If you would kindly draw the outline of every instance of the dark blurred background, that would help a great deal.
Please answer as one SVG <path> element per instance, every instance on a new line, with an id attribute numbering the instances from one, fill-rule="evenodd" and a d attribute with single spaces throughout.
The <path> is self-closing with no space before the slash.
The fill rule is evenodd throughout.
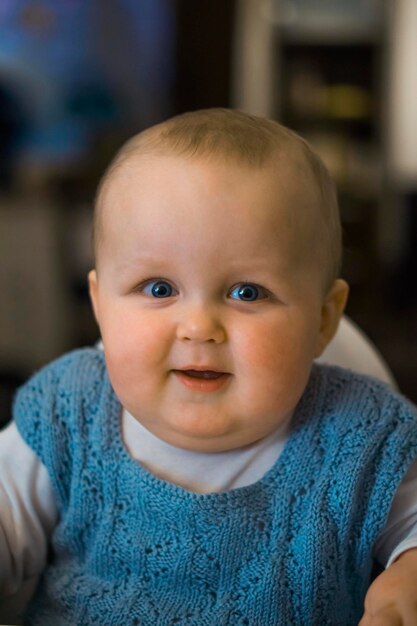
<path id="1" fill-rule="evenodd" d="M 0 422 L 8 420 L 13 390 L 34 370 L 66 350 L 94 342 L 98 336 L 88 301 L 86 275 L 92 264 L 90 229 L 93 196 L 100 175 L 114 152 L 129 135 L 178 112 L 212 106 L 231 106 L 280 120 L 305 136 L 322 156 L 338 183 L 344 232 L 345 256 L 343 274 L 352 288 L 347 312 L 377 345 L 390 366 L 402 391 L 417 402 L 417 71 L 417 3 L 413 0 L 248 0 L 0 0 Z"/>

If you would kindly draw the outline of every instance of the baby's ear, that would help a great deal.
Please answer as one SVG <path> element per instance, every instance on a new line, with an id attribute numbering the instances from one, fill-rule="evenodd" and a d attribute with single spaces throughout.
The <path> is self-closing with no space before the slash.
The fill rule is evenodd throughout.
<path id="1" fill-rule="evenodd" d="M 321 313 L 321 322 L 317 348 L 315 358 L 319 357 L 334 336 L 336 332 L 347 301 L 349 290 L 348 284 L 343 279 L 336 279 L 326 296 L 323 303 Z"/>
<path id="2" fill-rule="evenodd" d="M 98 310 L 98 288 L 97 275 L 96 270 L 91 270 L 88 275 L 89 294 L 94 313 L 97 323 L 99 323 Z"/>

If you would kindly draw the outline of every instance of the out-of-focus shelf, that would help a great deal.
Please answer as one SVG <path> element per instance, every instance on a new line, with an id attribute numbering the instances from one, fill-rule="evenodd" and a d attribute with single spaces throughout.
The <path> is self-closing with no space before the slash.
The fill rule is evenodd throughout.
<path id="1" fill-rule="evenodd" d="M 319 2 L 311 2 L 311 0 L 268 0 L 263 7 L 263 17 L 270 22 L 271 27 L 277 30 L 285 43 L 304 44 L 335 44 L 339 45 L 350 44 L 377 44 L 383 35 L 382 7 L 384 0 L 378 0 L 381 6 L 370 6 L 371 3 L 347 1 L 343 7 L 340 3 L 324 3 L 321 7 Z"/>

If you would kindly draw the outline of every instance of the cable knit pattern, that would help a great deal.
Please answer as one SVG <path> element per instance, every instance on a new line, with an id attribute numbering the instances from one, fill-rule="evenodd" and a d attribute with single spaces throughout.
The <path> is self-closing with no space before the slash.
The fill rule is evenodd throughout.
<path id="1" fill-rule="evenodd" d="M 387 518 L 391 500 L 410 462 L 417 456 L 417 425 L 415 409 L 381 383 L 335 367 L 314 365 L 309 384 L 295 412 L 290 438 L 277 462 L 257 484 L 218 494 L 196 494 L 156 478 L 131 459 L 124 447 L 120 432 L 121 407 L 109 383 L 102 352 L 92 349 L 72 352 L 40 371 L 19 391 L 15 404 L 15 416 L 20 432 L 48 468 L 60 510 L 60 521 L 53 534 L 51 559 L 24 622 L 31 625 L 196 626 L 352 626 L 358 624 L 372 568 L 371 549 Z"/>

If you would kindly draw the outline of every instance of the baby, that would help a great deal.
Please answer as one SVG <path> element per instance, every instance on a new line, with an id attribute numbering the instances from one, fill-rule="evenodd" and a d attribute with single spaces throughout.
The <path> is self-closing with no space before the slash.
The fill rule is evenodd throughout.
<path id="1" fill-rule="evenodd" d="M 116 155 L 98 189 L 94 224 L 95 268 L 89 275 L 91 299 L 105 349 L 78 349 L 41 370 L 17 393 L 13 423 L 0 436 L 0 590 L 9 594 L 28 576 L 43 572 L 24 623 L 45 625 L 342 626 L 417 625 L 417 413 L 407 401 L 377 381 L 340 368 L 313 363 L 333 337 L 346 302 L 348 287 L 339 277 L 341 234 L 335 191 L 326 169 L 307 143 L 277 123 L 232 110 L 214 109 L 180 115 L 133 137 Z M 375 559 L 386 569 L 371 581 Z"/>

